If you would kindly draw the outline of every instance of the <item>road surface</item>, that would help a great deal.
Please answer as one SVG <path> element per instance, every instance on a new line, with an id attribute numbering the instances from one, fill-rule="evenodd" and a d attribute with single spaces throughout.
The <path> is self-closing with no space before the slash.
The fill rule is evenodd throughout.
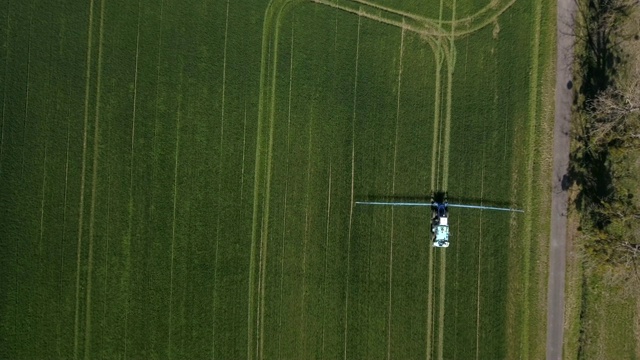
<path id="1" fill-rule="evenodd" d="M 564 320 L 564 300 L 566 257 L 567 214 L 568 198 L 568 169 L 570 146 L 570 124 L 573 96 L 572 68 L 573 62 L 573 29 L 576 6 L 575 0 L 557 0 L 557 42 L 556 87 L 553 162 L 551 228 L 550 233 L 548 295 L 547 333 L 546 356 L 547 360 L 562 359 Z"/>

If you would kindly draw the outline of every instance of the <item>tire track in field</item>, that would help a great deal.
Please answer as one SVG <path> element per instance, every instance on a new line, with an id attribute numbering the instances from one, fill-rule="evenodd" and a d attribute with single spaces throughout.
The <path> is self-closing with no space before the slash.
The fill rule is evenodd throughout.
<path id="1" fill-rule="evenodd" d="M 46 197 L 47 173 L 48 148 L 49 140 L 47 135 L 44 140 L 44 151 L 42 163 L 42 183 L 41 188 L 40 211 L 39 231 L 38 244 L 36 251 L 38 255 L 39 270 L 40 274 L 49 273 L 44 267 L 43 252 L 44 228 L 45 201 Z M 50 122 L 49 118 L 51 113 L 51 103 L 57 103 L 58 99 L 58 91 L 53 98 L 49 98 L 45 105 L 43 127 L 46 134 L 50 133 L 48 126 Z M 50 94 L 51 92 L 51 69 L 53 65 L 49 63 L 47 74 L 47 84 L 45 93 Z M 45 310 L 39 315 L 43 317 L 50 312 Z"/>
<path id="2" fill-rule="evenodd" d="M 451 21 L 444 20 L 441 25 L 447 25 L 451 26 L 451 34 L 457 37 L 471 34 L 494 22 L 515 3 L 516 0 L 491 0 L 488 4 L 474 14 L 463 18 L 457 18 L 453 17 Z M 454 27 L 462 27 L 464 30 L 454 31 Z"/>
<path id="3" fill-rule="evenodd" d="M 281 358 L 282 317 L 283 309 L 284 275 L 285 243 L 286 236 L 287 218 L 287 206 L 290 158 L 290 135 L 291 113 L 292 86 L 293 74 L 293 56 L 294 34 L 294 24 L 292 21 L 291 32 L 290 59 L 289 77 L 288 100 L 287 125 L 287 139 L 286 156 L 285 179 L 285 187 L 283 213 L 283 220 L 281 250 L 281 255 L 280 272 L 281 276 L 280 281 L 280 305 L 278 319 L 278 358 Z"/>
<path id="4" fill-rule="evenodd" d="M 430 359 L 432 351 L 431 346 L 433 315 L 433 276 L 434 278 L 433 269 L 434 264 L 433 257 L 433 246 L 430 246 L 428 252 L 428 259 L 427 264 L 428 268 L 427 291 L 427 310 L 426 329 L 427 327 L 426 336 L 426 347 L 427 359 Z M 435 166 L 432 166 L 431 171 L 431 187 L 432 191 L 435 191 L 435 176 L 436 170 Z M 434 135 L 434 148 L 432 151 L 432 163 L 436 164 L 434 160 L 437 156 L 437 136 Z M 439 79 L 439 75 L 436 74 L 437 81 L 435 93 L 438 94 L 440 90 Z M 437 126 L 438 121 L 437 116 L 434 120 L 434 128 L 437 129 L 438 125 Z M 433 132 L 437 135 L 437 130 Z M 436 108 L 435 113 L 439 112 Z M 440 97 L 437 95 L 436 99 Z M 437 99 L 436 103 L 440 101 Z"/>
<path id="5" fill-rule="evenodd" d="M 463 28 L 454 33 L 455 36 L 460 37 L 473 33 L 492 23 L 501 15 L 515 3 L 515 0 L 493 0 L 488 4 L 474 14 L 464 18 L 448 20 L 426 18 L 415 14 L 387 7 L 367 1 L 359 0 L 346 0 L 351 5 L 343 5 L 338 3 L 338 1 L 332 2 L 328 0 L 310 0 L 310 1 L 332 7 L 367 18 L 397 27 L 403 27 L 418 34 L 436 37 L 445 37 L 454 32 L 444 26 L 448 26 L 452 29 L 455 27 Z M 389 15 L 402 18 L 404 21 L 400 21 L 390 18 Z M 405 21 L 411 22 L 411 24 L 406 24 Z M 363 7 L 371 9 L 365 10 Z"/>
<path id="6" fill-rule="evenodd" d="M 87 141 L 88 120 L 89 112 L 89 101 L 91 78 L 93 23 L 93 14 L 94 0 L 91 0 L 89 8 L 89 17 L 87 41 L 86 69 L 85 76 L 85 94 L 83 124 L 83 142 L 82 157 L 81 176 L 80 193 L 79 210 L 78 231 L 77 250 L 76 283 L 75 306 L 74 329 L 74 359 L 78 359 L 79 333 L 79 318 L 80 296 L 80 280 L 82 252 L 83 219 L 84 215 L 84 197 L 86 181 L 85 177 L 86 173 Z"/>
<path id="7" fill-rule="evenodd" d="M 222 211 L 222 203 L 221 199 L 222 189 L 222 175 L 224 136 L 225 103 L 226 87 L 226 73 L 227 53 L 229 13 L 229 0 L 227 0 L 226 7 L 223 58 L 222 90 L 221 101 L 220 131 L 219 148 L 218 181 L 218 187 L 216 229 L 215 251 L 214 260 L 212 305 L 212 358 L 215 358 L 215 335 L 216 307 L 217 285 L 217 272 L 219 253 L 220 225 L 220 214 Z"/>
<path id="8" fill-rule="evenodd" d="M 272 71 L 270 85 L 269 124 L 269 128 L 266 171 L 264 203 L 262 205 L 263 212 L 260 235 L 259 270 L 258 290 L 259 294 L 256 321 L 256 330 L 258 338 L 256 342 L 256 353 L 259 358 L 263 358 L 264 338 L 265 290 L 266 282 L 269 230 L 269 220 L 271 192 L 270 190 L 272 177 L 273 149 L 275 127 L 276 89 L 276 79 L 277 71 L 275 65 Z M 277 15 L 274 34 L 273 49 L 273 58 L 277 60 L 279 32 L 280 28 L 279 23 L 284 7 L 280 7 Z M 254 204 L 254 228 L 257 226 L 256 209 Z M 254 203 L 257 201 L 258 193 L 258 187 L 254 191 Z M 258 173 L 260 162 L 256 160 L 256 173 Z M 259 109 L 259 117 L 262 118 L 262 109 Z M 252 232 L 254 239 L 256 236 L 255 228 Z M 292 18 L 292 27 L 295 23 L 295 17 Z M 256 174 L 256 184 L 260 181 Z M 258 145 L 256 157 L 260 150 Z M 263 86 L 261 82 L 261 90 Z"/>
<path id="9" fill-rule="evenodd" d="M 38 239 L 38 243 L 35 252 L 38 256 L 39 274 L 48 274 L 49 272 L 44 266 L 42 243 L 44 239 L 44 207 L 47 189 L 47 154 L 49 146 L 48 137 L 44 139 L 44 153 L 42 157 L 42 185 L 40 188 L 40 219 Z M 49 123 L 49 116 L 51 112 L 51 101 L 57 102 L 57 91 L 56 95 L 52 100 L 50 97 L 45 106 L 45 114 L 43 123 L 43 127 L 46 133 L 50 133 L 47 127 Z M 47 74 L 47 84 L 45 93 L 50 94 L 51 92 L 51 66 L 50 64 Z M 42 316 L 43 318 L 48 311 L 41 308 L 43 310 L 38 312 L 37 316 Z"/>
<path id="10" fill-rule="evenodd" d="M 306 344 L 306 335 L 304 330 L 305 320 L 305 307 L 306 293 L 305 289 L 306 285 L 307 246 L 310 236 L 309 232 L 310 222 L 310 213 L 309 209 L 310 205 L 311 175 L 312 164 L 311 159 L 313 139 L 313 105 L 312 103 L 311 115 L 309 119 L 308 149 L 306 186 L 305 203 L 305 232 L 303 246 L 303 261 L 302 284 L 301 319 L 300 323 L 301 329 L 300 328 L 302 346 L 300 347 L 303 352 Z"/>
<path id="11" fill-rule="evenodd" d="M 174 162 L 174 173 L 173 196 L 172 236 L 171 243 L 171 254 L 170 277 L 169 321 L 168 342 L 167 340 L 169 358 L 172 358 L 172 323 L 173 301 L 174 255 L 176 231 L 176 219 L 178 191 L 177 183 L 178 175 L 178 163 L 180 144 L 180 138 L 179 134 L 182 103 L 183 67 L 180 70 L 180 82 L 177 90 L 178 98 L 178 106 L 176 120 L 176 138 Z"/>
<path id="12" fill-rule="evenodd" d="M 482 220 L 483 210 L 479 210 L 479 233 L 478 246 L 477 289 L 476 306 L 477 304 L 476 313 L 476 351 L 475 358 L 479 360 L 480 340 L 480 331 L 481 323 L 480 319 L 481 305 L 481 284 L 482 256 L 483 222 Z M 485 158 L 486 153 L 485 148 L 486 139 L 485 122 L 483 121 L 482 157 L 481 166 L 481 178 L 480 205 L 483 206 L 484 186 Z"/>
<path id="13" fill-rule="evenodd" d="M 158 119 L 160 91 L 160 76 L 163 29 L 164 5 L 164 0 L 159 0 L 159 17 L 157 43 L 156 66 L 153 114 L 153 129 L 151 143 L 152 155 L 149 160 L 152 166 L 151 173 L 151 178 L 150 182 L 153 184 L 156 182 L 158 169 L 158 153 L 157 148 L 159 141 L 157 140 L 158 126 Z M 154 189 L 149 188 L 149 221 L 144 224 L 149 228 L 153 228 L 156 220 L 156 210 L 153 205 L 156 197 Z M 131 263 L 131 258 L 130 249 L 126 249 L 128 262 Z M 152 262 L 148 262 L 145 267 L 145 270 L 148 274 Z M 151 279 L 147 279 L 147 285 L 151 286 Z M 125 322 L 128 323 L 128 314 L 125 314 Z M 150 248 L 149 253 L 154 251 Z M 126 337 L 125 339 L 125 347 L 126 345 Z"/>
<path id="14" fill-rule="evenodd" d="M 93 253 L 95 230 L 94 232 L 95 218 L 95 206 L 97 194 L 98 167 L 99 139 L 100 112 L 101 98 L 101 77 L 102 73 L 104 14 L 105 0 L 101 0 L 100 9 L 99 41 L 98 44 L 98 65 L 96 83 L 96 101 L 94 123 L 92 178 L 91 200 L 90 209 L 89 232 L 88 257 L 87 266 L 87 283 L 85 304 L 86 308 L 85 319 L 85 359 L 90 359 L 91 341 L 91 300 L 92 284 L 93 262 Z"/>
<path id="15" fill-rule="evenodd" d="M 258 114 L 258 132 L 256 142 L 256 152 L 251 245 L 249 274 L 248 309 L 247 314 L 248 326 L 247 352 L 250 359 L 256 356 L 261 357 L 261 340 L 264 316 L 264 282 L 266 274 L 266 267 L 269 223 L 270 199 L 270 191 L 272 171 L 272 154 L 274 133 L 275 109 L 276 70 L 275 61 L 272 68 L 269 64 L 270 59 L 277 59 L 278 54 L 279 22 L 285 6 L 296 1 L 286 2 L 275 0 L 271 0 L 267 7 L 263 24 L 263 32 L 261 62 L 260 90 Z M 254 289 L 256 281 L 256 251 L 259 246 L 258 261 L 258 303 L 254 308 L 255 298 Z M 267 108 L 269 126 L 266 149 L 264 149 L 265 142 L 263 130 L 265 119 L 265 108 Z M 261 197 L 260 185 L 264 185 L 264 197 Z M 252 350 L 252 344 L 255 335 L 255 356 Z M 266 153 L 266 165 L 262 163 L 263 153 Z M 260 242 L 258 246 L 258 233 Z M 266 176 L 262 173 L 266 170 Z"/>
<path id="16" fill-rule="evenodd" d="M 261 55 L 258 112 L 254 176 L 253 199 L 253 209 L 250 252 L 249 256 L 248 287 L 247 296 L 248 300 L 247 309 L 247 358 L 250 360 L 257 356 L 258 343 L 257 334 L 257 328 L 259 316 L 257 309 L 254 309 L 255 299 L 256 267 L 256 255 L 258 243 L 258 233 L 259 213 L 262 204 L 259 190 L 262 183 L 262 157 L 264 142 L 263 136 L 264 118 L 264 110 L 266 106 L 267 98 L 267 89 L 270 75 L 269 70 L 269 61 L 272 57 L 270 52 L 272 24 L 273 17 L 277 19 L 277 5 L 274 0 L 270 0 L 265 13 L 263 24 L 262 48 Z M 255 348 L 253 343 L 256 340 Z M 261 260 L 261 252 L 259 255 Z"/>
<path id="17" fill-rule="evenodd" d="M 110 196 L 111 192 L 111 169 L 110 162 L 107 160 L 107 205 L 106 228 L 106 247 L 104 259 L 105 264 L 104 269 L 105 274 L 103 280 L 104 284 L 103 291 L 103 323 L 100 327 L 101 333 L 101 338 L 104 342 L 104 337 L 105 329 L 109 328 L 107 321 L 107 294 L 108 290 L 109 252 L 109 247 L 111 214 L 110 210 L 111 210 Z M 109 122 L 107 131 L 106 158 L 110 159 L 111 135 L 111 123 Z M 126 338 L 126 326 L 125 328 L 125 340 Z M 103 353 L 104 355 L 104 348 Z"/>
<path id="18" fill-rule="evenodd" d="M 477 298 L 476 302 L 477 306 L 476 321 L 476 351 L 475 358 L 479 360 L 480 338 L 480 314 L 481 304 L 480 300 L 481 288 L 481 271 L 482 249 L 482 223 L 482 210 L 480 210 L 479 238 L 478 243 L 478 255 L 477 290 Z M 485 148 L 483 144 L 482 157 L 481 184 L 480 200 L 481 199 L 483 198 L 484 188 L 484 170 Z M 480 205 L 482 205 L 482 200 L 481 200 Z"/>
<path id="19" fill-rule="evenodd" d="M 131 256 L 130 252 L 131 242 L 133 238 L 133 212 L 134 208 L 133 191 L 133 174 L 135 154 L 135 134 L 137 111 L 137 88 L 139 64 L 140 27 L 141 11 L 141 1 L 139 0 L 138 5 L 137 27 L 136 38 L 135 68 L 134 73 L 134 86 L 131 135 L 130 156 L 129 193 L 128 240 L 126 246 L 126 255 L 127 260 L 126 265 L 126 283 L 130 282 L 131 260 Z M 124 328 L 124 354 L 126 359 L 128 344 L 128 318 L 130 298 L 129 290 L 126 293 L 126 302 Z M 107 234 L 107 250 L 109 238 Z M 104 276 L 106 280 L 107 275 Z"/>
<path id="20" fill-rule="evenodd" d="M 337 0 L 333 2 L 326 0 L 310 0 L 313 2 L 331 7 L 349 13 L 362 17 L 386 24 L 402 28 L 406 28 L 417 33 L 422 33 L 422 30 L 415 26 L 409 25 L 399 21 L 390 19 L 384 17 L 380 14 L 375 14 L 367 11 L 363 9 L 362 5 L 369 6 L 356 1 L 351 2 L 358 4 L 357 8 L 353 8 L 343 5 L 338 4 Z M 397 13 L 391 12 L 393 14 Z"/>
<path id="21" fill-rule="evenodd" d="M 434 51 L 434 55 L 436 66 L 434 113 L 433 129 L 432 150 L 431 178 L 430 187 L 432 192 L 437 191 L 437 179 L 439 172 L 439 167 L 437 163 L 439 159 L 440 150 L 439 131 L 440 133 L 442 85 L 441 74 L 444 57 L 440 50 L 442 49 L 441 42 L 441 37 L 437 37 L 435 44 L 435 48 L 439 51 Z M 427 300 L 426 343 L 426 349 L 427 359 L 431 359 L 433 352 L 433 343 L 434 323 L 433 319 L 434 309 L 433 303 L 434 299 L 434 247 L 430 246 L 428 252 L 428 261 Z M 439 20 L 443 19 L 444 0 L 440 0 Z"/>
<path id="22" fill-rule="evenodd" d="M 261 325 L 261 311 L 260 311 L 262 303 L 261 295 L 262 283 L 263 278 L 262 276 L 262 270 L 263 248 L 261 245 L 259 253 L 259 258 L 260 260 L 258 266 L 258 279 L 257 290 L 258 302 L 256 312 L 256 324 L 255 326 L 256 330 L 255 351 L 256 357 L 259 359 L 263 359 L 260 353 L 261 335 L 260 329 Z M 262 232 L 264 228 L 264 219 L 261 228 Z M 262 238 L 261 241 L 262 244 Z"/>
<path id="23" fill-rule="evenodd" d="M 309 0 L 313 2 L 324 5 L 349 13 L 378 22 L 411 31 L 415 33 L 427 36 L 435 36 L 440 33 L 434 30 L 430 31 L 424 28 L 411 24 L 404 23 L 405 18 L 401 21 L 386 18 L 380 14 L 371 13 L 366 11 L 360 7 L 356 9 L 341 5 L 336 2 L 332 2 L 328 0 Z"/>
<path id="24" fill-rule="evenodd" d="M 534 13 L 534 21 L 535 25 L 533 45 L 531 57 L 531 71 L 529 85 L 529 136 L 529 157 L 527 161 L 527 171 L 525 175 L 526 181 L 526 193 L 525 208 L 529 209 L 533 208 L 533 185 L 534 181 L 533 176 L 534 171 L 536 138 L 536 127 L 538 120 L 537 110 L 538 102 L 539 64 L 540 40 L 542 3 L 536 2 Z M 522 348 L 526 349 L 523 353 L 528 354 L 529 346 L 529 292 L 531 260 L 531 248 L 533 220 L 529 215 L 525 219 L 523 243 L 524 247 L 523 251 L 524 257 L 523 265 L 524 271 L 523 298 L 523 321 L 521 339 Z"/>
<path id="25" fill-rule="evenodd" d="M 30 12 L 28 34 L 28 40 L 27 47 L 28 51 L 27 62 L 27 74 L 26 85 L 25 102 L 25 106 L 23 124 L 22 150 L 21 173 L 21 178 L 24 178 L 25 157 L 26 143 L 26 129 L 28 120 L 29 97 L 30 83 L 30 79 L 31 45 L 31 39 L 33 16 L 33 0 L 30 5 Z"/>
<path id="26" fill-rule="evenodd" d="M 44 149 L 42 171 L 41 201 L 39 232 L 38 251 L 41 255 L 42 249 L 42 245 L 44 233 L 44 211 L 47 175 L 46 171 L 48 150 L 48 137 L 45 137 L 44 144 Z M 51 110 L 51 101 L 57 101 L 57 93 L 55 100 L 49 99 L 45 108 L 45 115 L 43 127 L 45 128 L 47 133 L 49 132 L 47 126 L 49 123 L 49 118 Z M 50 93 L 51 89 L 51 64 L 48 70 L 47 79 L 46 94 Z"/>
<path id="27" fill-rule="evenodd" d="M 448 190 L 448 178 L 450 150 L 450 143 L 452 107 L 453 72 L 455 65 L 456 50 L 454 42 L 455 34 L 456 1 L 453 0 L 452 7 L 452 13 L 451 32 L 447 49 L 447 90 L 444 131 L 442 183 L 442 190 L 446 193 Z M 446 274 L 446 251 L 440 251 L 440 279 L 439 304 L 437 356 L 438 359 L 443 359 L 444 355 L 444 340 L 445 324 Z"/>
<path id="28" fill-rule="evenodd" d="M 328 267 L 328 259 L 327 254 L 329 246 L 331 198 L 332 174 L 333 154 L 330 153 L 328 194 L 327 197 L 327 224 L 326 229 L 325 252 L 324 257 L 325 263 L 323 283 L 323 304 L 322 327 L 322 333 L 321 359 L 325 359 L 325 346 L 326 302 L 327 275 Z M 337 15 L 339 11 L 336 10 L 334 34 L 334 42 L 333 46 L 334 56 L 334 70 L 338 61 L 334 54 L 337 52 L 338 26 L 338 17 Z M 333 87 L 336 86 L 334 81 Z"/>
<path id="29" fill-rule="evenodd" d="M 240 194 L 240 202 L 242 203 L 244 192 L 244 184 L 245 164 L 246 142 L 246 134 L 247 112 L 247 108 L 246 101 L 245 99 L 244 106 L 243 131 L 243 138 L 242 155 L 241 178 L 241 182 L 240 180 L 241 185 Z"/>
<path id="30" fill-rule="evenodd" d="M 160 13 L 159 20 L 160 24 L 159 28 L 158 45 L 158 50 L 156 60 L 156 79 L 154 113 L 154 122 L 152 144 L 153 154 L 157 153 L 156 144 L 158 115 L 159 99 L 160 77 L 160 61 L 161 57 L 163 28 L 162 29 L 163 17 L 163 8 L 164 0 L 160 0 Z M 154 172 L 151 179 L 155 179 L 155 165 L 154 167 Z M 150 214 L 153 215 L 153 209 Z"/>
<path id="31" fill-rule="evenodd" d="M 129 207 L 128 230 L 129 237 L 131 238 L 133 234 L 132 232 L 133 222 L 133 174 L 135 151 L 135 136 L 137 108 L 137 91 L 138 73 L 139 65 L 138 67 L 139 56 L 140 30 L 141 0 L 138 0 L 138 18 L 137 23 L 136 46 L 135 61 L 134 82 L 132 106 L 132 120 L 131 133 L 130 156 L 130 164 L 129 162 L 130 169 L 129 180 L 130 184 L 129 189 Z"/>
<path id="32" fill-rule="evenodd" d="M 358 18 L 355 67 L 354 86 L 354 94 L 352 120 L 352 130 L 351 169 L 351 185 L 350 206 L 348 232 L 347 257 L 347 280 L 345 290 L 345 306 L 344 317 L 345 321 L 344 330 L 344 347 L 343 360 L 347 359 L 348 327 L 349 286 L 350 268 L 350 248 L 352 233 L 354 202 L 354 190 L 355 168 L 355 122 L 356 116 L 357 94 L 358 69 L 359 53 L 360 30 L 361 24 L 361 17 Z"/>
<path id="33" fill-rule="evenodd" d="M 455 266 L 454 289 L 458 290 L 459 283 L 457 275 L 459 271 L 459 260 L 460 246 L 456 246 L 455 254 L 456 262 Z M 468 55 L 468 46 L 469 42 L 468 37 L 465 42 L 465 56 L 463 76 L 463 83 L 466 83 L 467 79 L 467 75 Z M 457 319 L 458 315 L 457 296 L 453 307 L 454 313 L 454 319 L 453 323 L 454 329 L 454 334 L 457 334 L 458 323 Z M 456 239 L 460 239 L 460 221 L 459 216 L 456 221 Z M 462 148 L 464 149 L 466 145 L 465 137 L 462 137 L 461 142 Z M 456 352 L 457 348 L 455 346 L 453 349 L 453 358 L 456 358 Z"/>
<path id="34" fill-rule="evenodd" d="M 366 6 L 371 7 L 378 10 L 397 15 L 410 19 L 415 20 L 428 26 L 439 28 L 443 25 L 466 25 L 471 29 L 489 23 L 494 20 L 492 17 L 490 21 L 485 20 L 478 24 L 473 24 L 471 23 L 485 14 L 485 13 L 489 13 L 490 16 L 501 14 L 515 2 L 515 0 L 492 0 L 485 6 L 474 14 L 466 17 L 458 19 L 452 18 L 452 21 L 442 20 L 437 20 L 429 18 L 412 13 L 395 9 L 365 0 L 349 0 L 349 1 Z M 465 34 L 472 31 L 468 29 L 463 33 Z M 445 35 L 444 33 L 434 34 L 435 35 Z M 492 10 L 496 10 L 491 13 L 488 12 Z M 447 31 L 446 29 L 442 29 L 443 31 Z"/>
<path id="35" fill-rule="evenodd" d="M 71 106 L 69 102 L 67 109 L 67 120 L 65 162 L 65 174 L 64 197 L 63 204 L 62 225 L 62 235 L 60 241 L 60 280 L 59 286 L 60 290 L 59 299 L 59 307 L 60 307 L 58 315 L 62 318 L 63 309 L 62 308 L 63 291 L 64 285 L 63 286 L 64 254 L 64 246 L 66 234 L 67 206 L 68 184 L 69 158 L 70 137 L 71 111 Z M 58 352 L 60 355 L 60 329 L 58 326 L 57 331 L 57 346 Z M 68 97 L 70 98 L 71 89 L 70 80 L 67 81 Z"/>
<path id="36" fill-rule="evenodd" d="M 281 358 L 281 349 L 282 327 L 282 323 L 284 283 L 284 261 L 286 252 L 285 249 L 285 245 L 287 220 L 287 208 L 288 186 L 288 179 L 285 182 L 284 207 L 283 212 L 283 225 L 281 246 L 280 277 L 280 294 L 279 305 L 280 303 L 278 318 L 278 337 L 277 345 L 278 353 L 278 358 Z M 288 170 L 289 154 L 287 151 L 287 166 L 286 177 L 288 178 Z"/>
<path id="37" fill-rule="evenodd" d="M 440 279 L 439 286 L 440 287 L 439 292 L 438 333 L 437 352 L 437 359 L 443 359 L 444 341 L 444 326 L 445 304 L 446 282 L 446 250 L 442 249 L 443 251 L 440 252 L 440 265 L 439 272 L 440 270 L 439 279 Z"/>
<path id="38" fill-rule="evenodd" d="M 4 82 L 3 91 L 2 114 L 2 119 L 0 127 L 0 176 L 2 176 L 2 165 L 3 155 L 4 135 L 5 123 L 6 105 L 7 81 L 8 68 L 9 48 L 9 40 L 10 28 L 9 26 L 10 12 L 11 11 L 7 10 L 6 23 L 5 27 L 6 31 L 5 44 L 5 53 L 4 76 L 3 75 Z"/>
<path id="39" fill-rule="evenodd" d="M 450 25 L 453 27 L 453 25 L 460 27 L 465 26 L 465 28 L 455 33 L 457 37 L 471 34 L 478 31 L 488 25 L 493 23 L 513 5 L 516 0 L 504 1 L 500 5 L 499 1 L 493 0 L 490 4 L 471 17 L 457 20 Z M 481 19 L 481 16 L 485 16 L 484 13 L 488 13 L 485 19 Z M 494 10 L 493 12 L 489 13 L 489 10 Z M 479 17 L 481 21 L 476 21 Z M 496 6 L 492 6 L 495 2 Z"/>
<path id="40" fill-rule="evenodd" d="M 402 29 L 401 36 L 399 67 L 397 83 L 398 87 L 396 113 L 394 147 L 393 161 L 392 184 L 392 194 L 395 194 L 395 187 L 397 155 L 398 133 L 400 113 L 401 85 L 403 65 L 404 43 L 405 29 Z M 394 209 L 392 206 L 391 211 L 390 247 L 389 260 L 389 279 L 388 302 L 388 317 L 387 321 L 388 325 L 387 340 L 387 360 L 391 359 L 391 343 L 392 321 L 392 291 L 393 269 L 393 249 L 394 227 Z"/>
<path id="41" fill-rule="evenodd" d="M 442 189 L 447 192 L 448 186 L 448 181 L 450 138 L 450 134 L 452 110 L 452 100 L 453 74 L 456 60 L 455 35 L 455 28 L 452 24 L 451 33 L 449 36 L 448 42 L 446 42 L 447 77 L 446 102 L 444 128 L 443 159 L 442 166 L 443 166 L 442 175 Z M 452 19 L 455 19 L 456 13 L 456 0 L 453 0 L 452 7 Z M 455 21 L 451 22 L 455 25 Z"/>
<path id="42" fill-rule="evenodd" d="M 366 10 L 362 6 L 352 7 L 338 4 L 338 0 L 334 2 L 327 0 L 308 0 L 315 3 L 327 6 L 343 12 L 354 14 L 359 17 L 364 18 L 412 32 L 417 34 L 427 41 L 435 41 L 444 37 L 446 41 L 448 33 L 441 29 L 436 27 L 430 23 L 418 22 L 412 21 L 411 17 L 402 16 L 393 11 L 383 11 L 373 7 L 376 11 Z M 389 15 L 395 15 L 400 17 L 400 20 L 390 18 Z M 348 1 L 359 5 L 361 2 L 353 0 Z"/>
<path id="43" fill-rule="evenodd" d="M 516 259 L 512 256 L 507 259 L 507 265 L 509 269 L 518 269 L 508 272 L 507 283 L 506 301 L 507 305 L 506 310 L 506 318 L 505 327 L 508 329 L 515 329 L 518 323 L 517 319 L 517 314 L 521 313 L 520 305 L 518 301 L 521 295 L 521 278 L 522 272 L 520 259 Z M 511 162 L 511 185 L 509 190 L 510 198 L 510 204 L 517 204 L 522 196 L 519 195 L 520 190 L 519 185 L 523 184 L 520 178 L 519 163 Z M 516 239 L 521 235 L 526 236 L 521 233 L 521 225 L 514 216 L 511 216 L 509 223 L 509 252 L 517 248 L 511 240 Z M 507 338 L 505 357 L 511 359 L 525 352 L 520 351 L 522 342 L 513 340 L 513 337 Z M 514 152 L 519 142 L 512 140 L 512 148 Z M 553 357 L 546 357 L 549 359 L 556 359 Z"/>
<path id="44" fill-rule="evenodd" d="M 458 334 L 457 329 L 458 331 L 458 322 L 454 319 L 458 319 L 458 306 L 453 306 L 454 315 L 453 316 L 454 320 L 453 323 L 453 334 Z M 459 252 L 460 246 L 455 246 L 455 274 L 458 274 L 459 268 Z M 460 222 L 459 217 L 456 221 L 456 238 L 460 239 Z M 458 358 L 456 353 L 457 347 L 453 346 L 453 354 L 452 358 L 456 359 Z M 455 285 L 455 289 L 458 290 L 458 282 L 456 276 Z"/>
<path id="45" fill-rule="evenodd" d="M 154 109 L 153 132 L 151 148 L 154 155 L 152 159 L 153 162 L 151 178 L 151 184 L 155 183 L 157 175 L 158 162 L 157 155 L 157 137 L 159 101 L 161 56 L 162 48 L 163 25 L 164 5 L 164 0 L 160 0 L 159 30 L 158 39 L 158 47 L 156 59 L 156 69 L 155 94 Z M 154 226 L 155 220 L 155 211 L 154 206 L 151 206 L 149 213 L 150 220 L 149 222 L 151 226 Z M 154 191 L 150 189 L 150 198 L 149 203 L 153 205 L 155 196 Z M 128 319 L 127 315 L 124 319 Z M 129 258 L 130 260 L 130 253 Z"/>
<path id="46" fill-rule="evenodd" d="M 440 51 L 435 51 L 434 55 L 436 66 L 435 92 L 434 113 L 432 148 L 431 177 L 431 181 L 430 185 L 431 191 L 437 191 L 437 173 L 439 173 L 437 162 L 439 159 L 439 148 L 440 144 L 438 136 L 441 118 L 441 71 L 444 59 L 444 57 Z M 441 20 L 443 16 L 444 0 L 440 0 L 439 18 Z M 442 49 L 441 44 L 441 37 L 438 37 L 435 44 L 435 48 L 439 50 Z M 432 263 L 432 254 L 430 251 L 430 257 L 429 262 Z M 431 310 L 431 305 L 427 307 Z M 429 296 L 431 299 L 431 294 Z"/>
<path id="47" fill-rule="evenodd" d="M 330 159 L 328 187 L 327 194 L 327 216 L 326 224 L 325 233 L 326 231 L 324 258 L 323 288 L 323 295 L 322 293 L 323 301 L 323 306 L 321 344 L 322 342 L 321 351 L 321 359 L 324 359 L 325 347 L 325 329 L 326 307 L 327 276 L 328 264 L 328 257 L 327 255 L 329 246 L 330 220 L 331 202 L 332 180 L 332 160 Z"/>
<path id="48" fill-rule="evenodd" d="M 366 312 L 366 318 L 367 320 L 366 325 L 366 329 L 369 330 L 371 329 L 371 321 L 370 317 L 371 313 L 371 303 L 370 299 L 371 287 L 371 249 L 372 245 L 371 236 L 371 228 L 367 229 L 368 234 L 367 253 L 367 260 L 366 283 L 367 285 L 366 290 L 367 298 L 366 305 L 367 303 Z M 365 359 L 370 359 L 371 337 L 368 333 L 366 337 L 366 342 L 367 342 Z"/>

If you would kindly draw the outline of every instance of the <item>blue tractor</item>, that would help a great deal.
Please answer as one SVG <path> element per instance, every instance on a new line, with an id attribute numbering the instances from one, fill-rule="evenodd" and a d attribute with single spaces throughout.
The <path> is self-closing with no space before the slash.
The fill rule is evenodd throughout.
<path id="1" fill-rule="evenodd" d="M 449 236 L 448 213 L 448 203 L 446 202 L 440 203 L 436 202 L 432 202 L 431 204 L 434 211 L 435 215 L 432 220 L 432 226 L 431 230 L 433 234 L 433 247 L 449 247 Z"/>

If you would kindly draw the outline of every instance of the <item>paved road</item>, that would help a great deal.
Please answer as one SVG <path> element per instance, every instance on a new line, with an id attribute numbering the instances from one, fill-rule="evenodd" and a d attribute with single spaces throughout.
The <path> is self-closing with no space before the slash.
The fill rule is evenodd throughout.
<path id="1" fill-rule="evenodd" d="M 546 356 L 547 360 L 562 359 L 564 320 L 564 300 L 566 257 L 567 211 L 568 201 L 568 195 L 566 187 L 570 147 L 570 123 L 573 95 L 572 71 L 573 57 L 573 21 L 576 10 L 575 0 L 558 0 L 557 7 L 557 61 L 554 138 L 554 156 L 552 187 L 553 191 L 552 198 L 549 270 L 548 293 L 547 338 Z"/>

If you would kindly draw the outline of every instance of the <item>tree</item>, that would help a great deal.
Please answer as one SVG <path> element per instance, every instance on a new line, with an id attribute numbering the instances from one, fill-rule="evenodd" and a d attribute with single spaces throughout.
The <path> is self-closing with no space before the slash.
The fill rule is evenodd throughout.
<path id="1" fill-rule="evenodd" d="M 630 75 L 630 84 L 625 86 L 610 86 L 605 90 L 601 92 L 591 101 L 587 103 L 587 113 L 589 118 L 587 132 L 592 144 L 597 146 L 632 147 L 637 147 L 640 143 L 640 80 L 638 80 L 639 73 L 634 70 L 634 74 Z"/>

